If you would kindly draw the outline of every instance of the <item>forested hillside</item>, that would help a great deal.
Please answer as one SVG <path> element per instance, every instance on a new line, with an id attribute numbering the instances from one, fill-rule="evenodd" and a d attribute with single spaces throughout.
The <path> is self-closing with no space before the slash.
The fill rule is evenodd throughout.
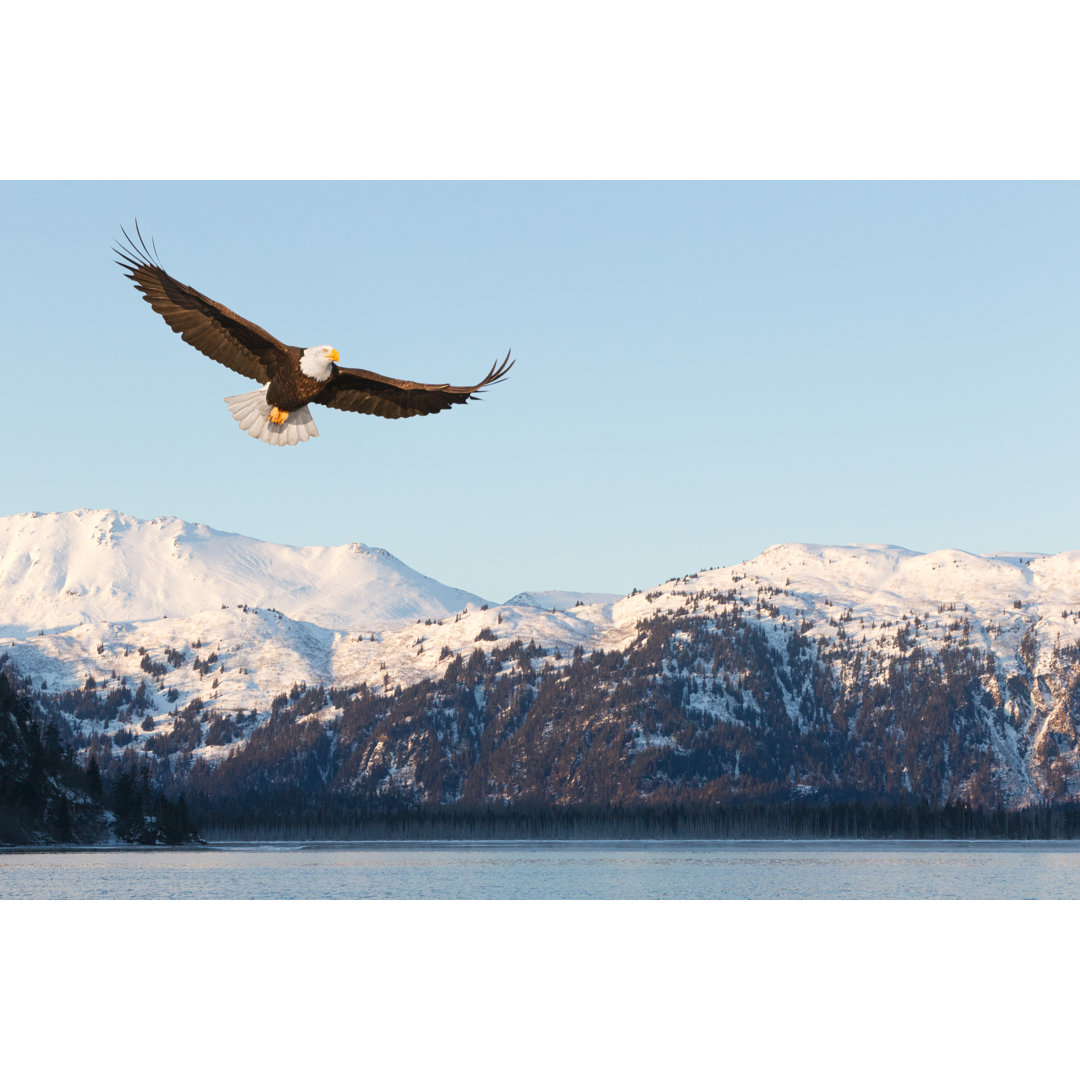
<path id="1" fill-rule="evenodd" d="M 66 725 L 55 719 L 41 723 L 31 695 L 17 693 L 0 664 L 0 843 L 25 845 L 101 843 L 116 839 L 137 844 L 176 844 L 198 840 L 197 830 L 187 811 L 183 796 L 170 800 L 151 779 L 149 769 L 131 763 L 110 769 L 111 777 L 106 783 L 94 754 L 76 755 Z"/>
<path id="2" fill-rule="evenodd" d="M 861 804 L 939 809 L 952 805 L 990 814 L 1007 806 L 994 744 L 1017 737 L 1017 718 L 1001 704 L 1009 690 L 990 655 L 959 641 L 933 652 L 913 645 L 887 657 L 840 641 L 828 652 L 794 624 L 779 628 L 743 614 L 730 596 L 716 596 L 706 612 L 663 613 L 641 621 L 635 637 L 624 650 L 576 650 L 567 657 L 515 639 L 450 659 L 441 678 L 405 686 L 311 687 L 298 685 L 273 701 L 269 716 L 223 714 L 201 704 L 177 710 L 167 733 L 148 722 L 108 735 L 108 710 L 138 708 L 138 691 L 111 699 L 96 688 L 59 695 L 34 694 L 42 714 L 59 725 L 65 712 L 101 722 L 83 752 L 105 763 L 106 779 L 115 787 L 137 772 L 216 828 L 283 829 L 291 822 L 334 826 L 380 815 L 484 808 L 488 811 L 598 808 L 653 812 L 675 806 L 701 824 L 706 813 L 764 806 L 834 807 Z M 1058 759 L 1048 752 L 1042 765 L 1051 801 L 1063 801 L 1067 791 Z M 211 758 L 197 753 L 201 745 L 212 742 L 220 751 Z M 841 828 L 831 816 L 820 821 L 829 836 Z M 1071 670 L 1076 658 L 1064 653 L 1057 659 Z M 1025 688 L 1014 682 L 1014 700 Z"/>

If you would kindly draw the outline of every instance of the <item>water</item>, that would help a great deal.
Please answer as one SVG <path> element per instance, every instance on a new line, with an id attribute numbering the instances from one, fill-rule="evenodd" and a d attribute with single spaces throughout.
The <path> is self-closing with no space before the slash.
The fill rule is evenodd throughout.
<path id="1" fill-rule="evenodd" d="M 468 842 L 236 844 L 173 850 L 156 849 L 0 850 L 0 899 L 900 899 L 1080 899 L 1080 842 L 738 842 L 592 842 Z"/>

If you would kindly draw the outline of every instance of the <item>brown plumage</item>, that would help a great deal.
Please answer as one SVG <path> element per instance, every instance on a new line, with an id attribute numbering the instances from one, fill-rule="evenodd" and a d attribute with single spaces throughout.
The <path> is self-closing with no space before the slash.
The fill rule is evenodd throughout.
<path id="1" fill-rule="evenodd" d="M 261 328 L 165 272 L 142 238 L 136 222 L 137 244 L 123 231 L 127 244 L 114 248 L 120 265 L 152 308 L 188 343 L 210 358 L 265 385 L 259 390 L 225 399 L 237 420 L 252 436 L 275 445 L 294 444 L 319 434 L 306 407 L 311 403 L 390 419 L 432 414 L 469 401 L 479 391 L 503 379 L 513 364 L 508 355 L 476 385 L 427 384 L 384 376 L 371 371 L 337 365 L 338 350 L 323 346 L 305 349 L 286 345 Z"/>

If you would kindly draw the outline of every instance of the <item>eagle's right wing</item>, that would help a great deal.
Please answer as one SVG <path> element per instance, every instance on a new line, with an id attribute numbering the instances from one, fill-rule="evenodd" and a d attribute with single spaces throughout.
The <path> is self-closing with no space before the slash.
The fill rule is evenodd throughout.
<path id="1" fill-rule="evenodd" d="M 289 349 L 265 330 L 190 287 L 179 282 L 164 271 L 147 248 L 136 223 L 137 244 L 123 231 L 128 244 L 114 249 L 123 261 L 117 260 L 148 303 L 182 339 L 213 360 L 259 382 L 266 382 L 271 378 L 273 365 L 289 354 Z"/>
<path id="2" fill-rule="evenodd" d="M 314 399 L 316 403 L 343 410 L 371 414 L 386 418 L 400 418 L 432 414 L 469 401 L 479 391 L 502 380 L 513 365 L 508 354 L 501 363 L 496 362 L 483 380 L 473 386 L 455 386 L 447 384 L 429 384 L 393 378 L 365 370 L 341 367 L 326 387 Z"/>

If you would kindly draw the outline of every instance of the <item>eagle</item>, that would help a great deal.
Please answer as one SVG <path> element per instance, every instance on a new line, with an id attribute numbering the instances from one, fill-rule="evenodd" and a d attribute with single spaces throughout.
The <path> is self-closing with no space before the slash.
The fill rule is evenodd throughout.
<path id="1" fill-rule="evenodd" d="M 330 346 L 300 347 L 286 345 L 259 326 L 169 275 L 160 265 L 154 242 L 152 255 L 135 223 L 136 242 L 122 229 L 125 240 L 113 249 L 121 266 L 145 300 L 183 340 L 213 360 L 262 384 L 258 389 L 223 399 L 236 421 L 252 437 L 274 446 L 294 445 L 319 435 L 308 406 L 315 404 L 388 418 L 429 415 L 475 399 L 476 393 L 504 379 L 513 364 L 509 353 L 473 386 L 422 383 L 380 375 L 372 371 L 340 366 L 338 350 Z"/>

